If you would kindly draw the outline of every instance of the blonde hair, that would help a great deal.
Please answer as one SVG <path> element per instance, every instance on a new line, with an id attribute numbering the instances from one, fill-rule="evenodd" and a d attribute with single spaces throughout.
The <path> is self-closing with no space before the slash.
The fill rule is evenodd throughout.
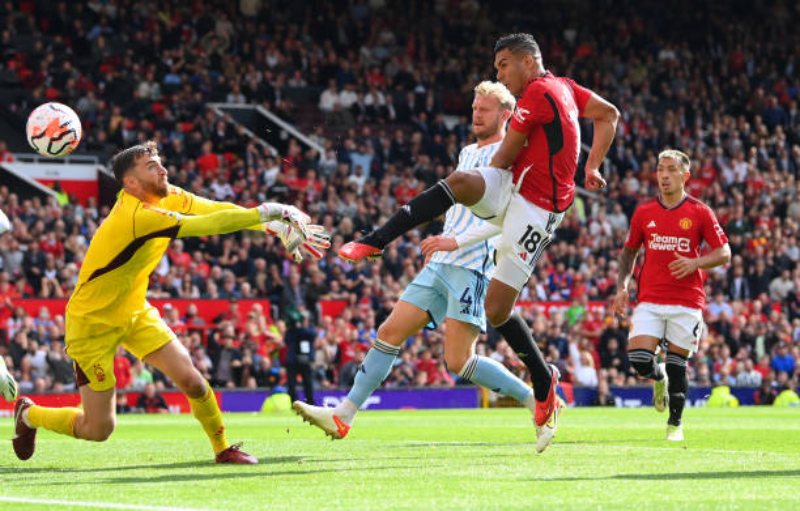
<path id="1" fill-rule="evenodd" d="M 515 98 L 506 87 L 506 86 L 499 82 L 483 81 L 478 84 L 474 89 L 476 96 L 488 96 L 493 97 L 498 100 L 502 109 L 510 111 L 514 109 L 516 102 Z"/>
<path id="2" fill-rule="evenodd" d="M 691 161 L 687 154 L 681 151 L 673 149 L 666 149 L 659 153 L 658 158 L 659 163 L 663 158 L 669 158 L 674 160 L 679 163 L 679 164 L 684 171 L 689 171 L 691 166 Z"/>

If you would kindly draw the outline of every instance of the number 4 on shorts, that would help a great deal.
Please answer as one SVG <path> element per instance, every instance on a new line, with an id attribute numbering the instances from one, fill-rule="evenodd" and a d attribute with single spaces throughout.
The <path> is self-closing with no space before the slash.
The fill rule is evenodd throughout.
<path id="1" fill-rule="evenodd" d="M 470 287 L 466 287 L 459 301 L 464 305 L 462 309 L 462 314 L 467 314 L 473 303 L 472 298 L 470 295 Z"/>

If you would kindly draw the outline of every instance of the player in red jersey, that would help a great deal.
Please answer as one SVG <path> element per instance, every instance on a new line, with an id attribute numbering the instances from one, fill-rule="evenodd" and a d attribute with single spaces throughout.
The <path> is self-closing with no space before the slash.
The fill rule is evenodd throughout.
<path id="1" fill-rule="evenodd" d="M 620 316 L 626 312 L 629 298 L 628 286 L 639 249 L 644 244 L 645 257 L 638 281 L 638 303 L 633 314 L 628 349 L 629 360 L 641 377 L 654 379 L 654 406 L 659 413 L 669 408 L 667 441 L 683 441 L 681 421 L 688 385 L 686 366 L 688 358 L 697 348 L 703 329 L 703 310 L 705 306 L 704 271 L 729 262 L 731 253 L 727 238 L 712 210 L 700 201 L 686 194 L 685 185 L 690 175 L 690 161 L 687 155 L 677 150 L 664 150 L 658 156 L 657 177 L 660 193 L 658 197 L 640 204 L 633 215 L 628 237 L 619 260 L 620 273 L 613 308 Z M 667 343 L 666 364 L 656 364 L 655 351 L 663 338 Z M 700 256 L 700 247 L 704 241 L 712 249 L 708 254 Z"/>
<path id="2" fill-rule="evenodd" d="M 556 77 L 545 69 L 539 45 L 530 34 L 511 34 L 500 38 L 494 48 L 496 76 L 519 99 L 505 139 L 487 167 L 468 172 L 453 173 L 406 204 L 382 226 L 356 242 L 347 243 L 338 253 L 345 260 L 356 260 L 378 256 L 389 242 L 418 225 L 440 216 L 455 203 L 466 205 L 477 215 L 501 227 L 500 241 L 496 245 L 496 270 L 488 288 L 485 305 L 487 320 L 500 331 L 530 371 L 537 403 L 536 422 L 542 445 L 546 445 L 555 433 L 558 409 L 555 391 L 558 376 L 556 371 L 546 364 L 527 324 L 513 308 L 521 289 L 526 285 L 538 259 L 552 240 L 556 229 L 573 201 L 580 144 L 579 117 L 594 120 L 594 138 L 587 161 L 585 187 L 590 190 L 602 189 L 606 184 L 598 170 L 613 139 L 619 114 L 614 106 L 596 94 L 567 78 Z"/>

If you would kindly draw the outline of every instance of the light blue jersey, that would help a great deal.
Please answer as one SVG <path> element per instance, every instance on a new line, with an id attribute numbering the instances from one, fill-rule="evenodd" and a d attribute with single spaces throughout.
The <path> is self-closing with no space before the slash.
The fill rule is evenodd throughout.
<path id="1" fill-rule="evenodd" d="M 430 262 L 452 265 L 479 272 L 490 278 L 494 268 L 493 256 L 494 248 L 494 238 L 477 243 L 469 247 L 461 248 L 451 252 L 436 252 Z M 442 236 L 455 237 L 475 228 L 481 227 L 487 222 L 472 214 L 470 209 L 460 204 L 456 204 L 447 211 Z M 472 144 L 462 149 L 456 171 L 465 171 L 488 166 L 494 153 L 499 149 L 501 141 L 478 148 L 477 144 Z"/>

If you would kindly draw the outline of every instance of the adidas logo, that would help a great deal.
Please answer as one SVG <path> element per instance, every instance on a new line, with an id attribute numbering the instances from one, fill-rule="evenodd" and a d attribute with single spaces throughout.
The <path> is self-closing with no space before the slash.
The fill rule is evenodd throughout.
<path id="1" fill-rule="evenodd" d="M 409 205 L 405 205 L 401 208 L 407 215 L 411 215 L 411 209 Z"/>
<path id="2" fill-rule="evenodd" d="M 656 224 L 654 220 L 652 220 L 647 224 L 647 228 L 655 228 L 656 226 Z"/>

